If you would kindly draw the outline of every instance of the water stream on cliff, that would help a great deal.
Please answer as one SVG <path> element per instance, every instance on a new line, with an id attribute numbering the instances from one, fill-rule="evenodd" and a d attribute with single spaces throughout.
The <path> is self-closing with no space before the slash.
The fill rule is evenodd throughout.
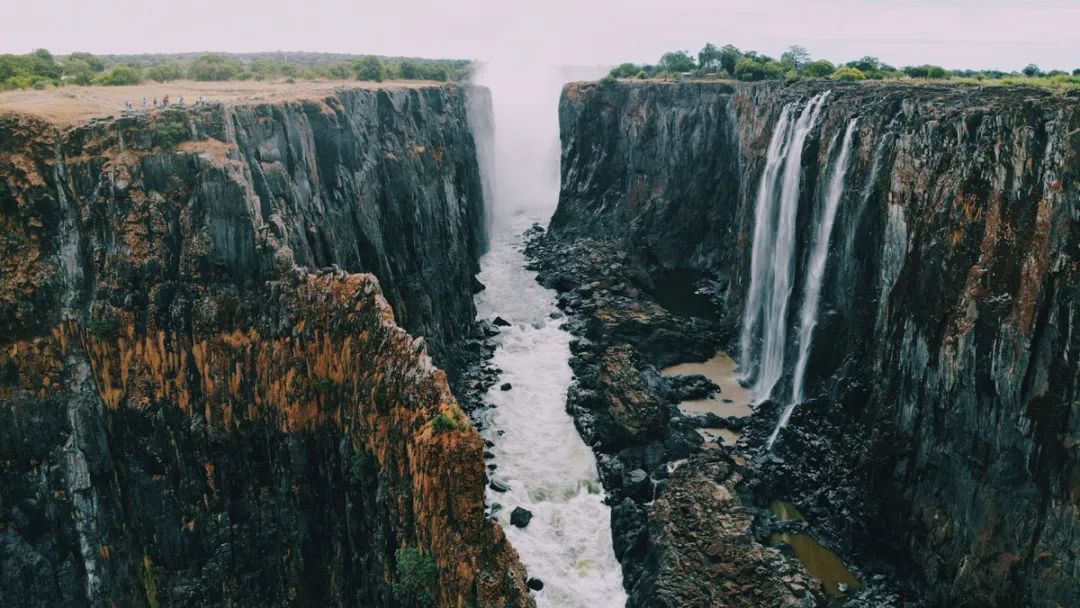
<path id="1" fill-rule="evenodd" d="M 745 367 L 748 380 L 751 376 L 750 364 L 756 346 L 760 342 L 753 377 L 752 394 L 756 402 L 768 400 L 783 374 L 787 336 L 787 312 L 794 279 L 796 222 L 799 203 L 803 146 L 820 113 L 821 108 L 829 92 L 825 91 L 809 100 L 793 124 L 790 119 L 794 111 L 790 105 L 784 108 L 770 141 L 755 208 L 755 224 L 751 263 L 751 284 L 745 309 L 742 336 L 742 363 Z"/>
<path id="2" fill-rule="evenodd" d="M 791 397 L 767 442 L 767 446 L 771 447 L 780 432 L 787 424 L 796 405 L 803 400 L 805 375 L 814 329 L 817 323 L 818 310 L 833 227 L 844 191 L 844 183 L 857 119 L 851 119 L 845 131 L 840 150 L 830 175 L 821 216 L 818 220 L 806 276 L 799 320 L 798 354 L 792 377 Z"/>
<path id="3" fill-rule="evenodd" d="M 484 256 L 479 280 L 487 286 L 477 297 L 478 317 L 490 319 L 497 315 L 510 323 L 496 338 L 498 346 L 492 362 L 502 370 L 500 383 L 510 383 L 512 388 L 503 392 L 497 384 L 486 398 L 493 406 L 484 435 L 493 443 L 495 477 L 510 487 L 505 493 L 488 488 L 488 503 L 503 506 L 497 515 L 532 577 L 539 578 L 545 586 L 536 596 L 538 605 L 563 608 L 624 606 L 626 600 L 620 567 L 613 554 L 609 507 L 604 502 L 593 451 L 580 439 L 571 417 L 565 412 L 565 396 L 573 375 L 568 363 L 570 335 L 559 327 L 562 321 L 551 316 L 556 309 L 554 293 L 535 282 L 535 273 L 526 270 L 520 234 L 537 218 L 522 214 L 495 230 L 489 253 Z M 529 510 L 533 516 L 525 529 L 509 525 L 510 513 L 517 506 Z"/>

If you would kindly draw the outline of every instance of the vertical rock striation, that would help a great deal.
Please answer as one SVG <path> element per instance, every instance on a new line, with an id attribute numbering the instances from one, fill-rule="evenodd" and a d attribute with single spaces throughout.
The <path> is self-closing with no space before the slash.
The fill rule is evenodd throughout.
<path id="1" fill-rule="evenodd" d="M 415 548 L 435 561 L 437 601 L 444 606 L 531 606 L 522 568 L 499 527 L 484 519 L 483 442 L 462 414 L 427 349 L 452 365 L 452 344 L 473 321 L 472 286 L 483 235 L 481 186 L 463 90 L 454 86 L 341 91 L 325 98 L 233 106 L 214 105 L 92 122 L 66 131 L 24 116 L 0 116 L 0 364 L 0 590 L 5 606 L 397 605 L 395 552 Z"/>
<path id="2" fill-rule="evenodd" d="M 792 84 L 657 83 L 571 84 L 562 97 L 563 186 L 549 241 L 612 240 L 655 280 L 687 269 L 713 278 L 730 335 L 740 326 L 750 288 L 755 205 L 769 141 L 786 105 L 801 111 L 812 97 L 831 90 L 804 142 L 798 173 L 794 250 L 795 278 L 784 317 L 783 372 L 772 395 L 786 405 L 799 352 L 805 348 L 805 396 L 841 430 L 861 498 L 869 507 L 859 527 L 863 547 L 894 539 L 900 552 L 892 558 L 913 563 L 921 591 L 932 605 L 1071 605 L 1080 601 L 1080 450 L 1076 447 L 1080 430 L 1080 297 L 1080 99 L 1032 89 L 810 82 Z M 833 223 L 808 345 L 800 328 L 806 277 L 814 270 L 815 232 L 825 217 Z M 830 211 L 829 180 L 845 139 L 849 146 L 843 192 Z M 796 409 L 791 434 L 814 433 L 815 418 Z M 777 407 L 762 407 L 755 428 L 773 430 Z M 802 457 L 783 431 L 776 447 L 789 461 Z M 857 117 L 849 141 L 843 134 Z"/>

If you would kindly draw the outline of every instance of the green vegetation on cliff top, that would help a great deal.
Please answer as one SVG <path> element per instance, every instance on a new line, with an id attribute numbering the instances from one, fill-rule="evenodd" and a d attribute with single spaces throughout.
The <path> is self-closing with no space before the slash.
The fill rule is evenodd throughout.
<path id="1" fill-rule="evenodd" d="M 655 65 L 624 63 L 612 69 L 605 80 L 620 79 L 673 79 L 696 78 L 734 79 L 742 81 L 780 80 L 791 81 L 808 78 L 827 78 L 843 81 L 906 79 L 947 81 L 964 84 L 1001 85 L 1023 84 L 1058 89 L 1080 89 L 1080 67 L 1070 73 L 1060 70 L 1044 71 L 1034 64 L 1029 64 L 1020 71 L 1006 72 L 991 70 L 947 70 L 937 65 L 924 65 L 896 68 L 874 57 L 867 56 L 838 65 L 823 59 L 814 60 L 807 49 L 797 45 L 789 47 L 778 59 L 753 51 L 743 51 L 730 44 L 720 47 L 708 42 L 694 57 L 690 52 L 678 50 L 665 53 Z"/>
<path id="2" fill-rule="evenodd" d="M 204 81 L 300 79 L 305 80 L 366 80 L 377 81 L 397 79 L 413 80 L 458 81 L 467 80 L 471 74 L 471 64 L 468 60 L 430 59 L 313 53 L 276 53 L 226 54 L 218 53 L 97 56 L 79 51 L 59 59 L 44 48 L 25 55 L 0 54 L 0 90 L 33 88 L 40 89 L 69 85 L 99 85 L 114 86 L 138 84 L 144 81 L 165 82 L 184 79 Z"/>

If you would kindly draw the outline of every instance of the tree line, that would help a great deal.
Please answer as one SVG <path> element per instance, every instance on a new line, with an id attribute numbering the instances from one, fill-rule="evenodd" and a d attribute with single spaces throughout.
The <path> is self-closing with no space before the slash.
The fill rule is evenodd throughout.
<path id="1" fill-rule="evenodd" d="M 637 79 L 686 77 L 732 79 L 743 81 L 782 80 L 792 81 L 804 78 L 827 78 L 844 81 L 876 80 L 905 78 L 986 81 L 998 80 L 1011 82 L 1026 79 L 1035 84 L 1080 85 L 1080 67 L 1070 73 L 1061 70 L 1043 71 L 1036 65 L 1030 64 L 1018 72 L 1007 72 L 992 70 L 947 70 L 937 65 L 922 65 L 897 68 L 869 55 L 840 65 L 824 59 L 813 59 L 806 47 L 792 45 L 778 59 L 753 51 L 744 51 L 730 44 L 720 47 L 708 42 L 694 57 L 689 51 L 676 50 L 665 53 L 656 64 L 623 63 L 610 71 L 606 79 Z"/>
<path id="2" fill-rule="evenodd" d="M 440 60 L 367 56 L 327 56 L 315 54 L 300 54 L 301 63 L 264 56 L 233 56 L 217 53 L 206 53 L 193 56 L 130 56 L 120 61 L 79 51 L 58 59 L 46 49 L 38 49 L 26 55 L 0 54 L 0 89 L 39 89 L 68 85 L 93 85 L 116 86 L 138 84 L 145 81 L 164 82 L 185 79 L 200 81 L 257 80 L 358 80 L 379 81 L 393 79 L 452 81 L 466 80 L 470 77 L 471 63 L 465 60 Z"/>

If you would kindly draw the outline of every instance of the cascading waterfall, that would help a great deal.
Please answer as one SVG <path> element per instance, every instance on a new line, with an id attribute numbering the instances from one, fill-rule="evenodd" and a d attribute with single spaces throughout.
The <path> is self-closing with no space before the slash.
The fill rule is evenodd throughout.
<path id="1" fill-rule="evenodd" d="M 817 317 L 832 231 L 843 194 L 852 141 L 857 119 L 851 119 L 844 134 L 839 155 L 834 164 L 829 180 L 822 214 L 817 226 L 808 267 L 799 321 L 798 356 L 792 378 L 791 397 L 767 443 L 770 448 L 780 431 L 787 423 L 795 407 L 803 398 L 805 373 L 808 361 L 813 332 L 817 323 Z"/>
<path id="2" fill-rule="evenodd" d="M 816 122 L 829 90 L 811 98 L 793 125 L 789 126 L 791 111 L 790 106 L 784 108 L 769 145 L 766 168 L 763 174 L 756 203 L 754 240 L 751 259 L 751 284 L 745 311 L 741 348 L 743 364 L 748 371 L 755 344 L 760 340 L 761 344 L 751 392 L 756 403 L 768 399 L 783 373 L 787 335 L 787 314 L 794 276 L 796 223 L 800 196 L 802 153 L 806 139 Z M 782 171 L 777 172 L 781 157 L 783 161 Z M 780 187 L 778 196 L 776 188 L 778 178 Z"/>

